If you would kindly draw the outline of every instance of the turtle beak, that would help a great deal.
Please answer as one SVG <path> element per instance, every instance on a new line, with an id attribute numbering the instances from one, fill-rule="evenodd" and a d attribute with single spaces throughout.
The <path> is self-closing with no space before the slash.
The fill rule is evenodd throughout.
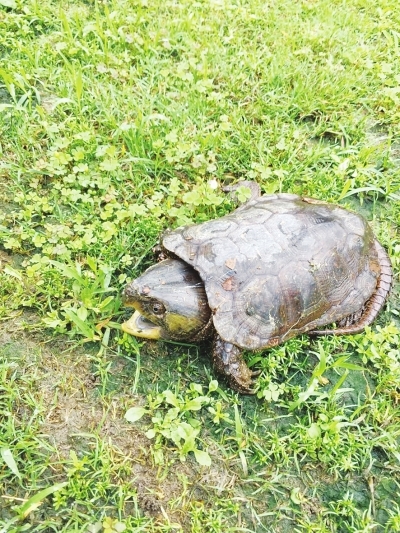
<path id="1" fill-rule="evenodd" d="M 127 333 L 135 336 L 144 338 L 149 339 L 156 340 L 161 338 L 161 334 L 162 328 L 154 324 L 143 316 L 137 309 L 130 319 L 121 325 L 122 330 Z"/>

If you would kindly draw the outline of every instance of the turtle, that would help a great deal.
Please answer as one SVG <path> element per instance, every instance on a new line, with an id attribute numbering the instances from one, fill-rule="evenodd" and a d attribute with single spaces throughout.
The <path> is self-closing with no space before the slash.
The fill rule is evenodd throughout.
<path id="1" fill-rule="evenodd" d="M 251 198 L 232 212 L 220 218 L 167 231 L 159 238 L 162 250 L 160 261 L 146 270 L 142 275 L 125 286 L 123 293 L 123 302 L 136 310 L 132 317 L 122 325 L 122 330 L 137 337 L 196 342 L 212 338 L 212 362 L 217 372 L 226 378 L 232 389 L 245 394 L 254 393 L 254 375 L 243 359 L 243 351 L 259 351 L 276 346 L 293 337 L 307 332 L 312 335 L 339 335 L 359 333 L 375 319 L 384 304 L 392 284 L 392 270 L 388 254 L 375 237 L 368 223 L 362 216 L 334 204 L 289 193 L 259 195 L 259 188 L 253 185 Z"/>

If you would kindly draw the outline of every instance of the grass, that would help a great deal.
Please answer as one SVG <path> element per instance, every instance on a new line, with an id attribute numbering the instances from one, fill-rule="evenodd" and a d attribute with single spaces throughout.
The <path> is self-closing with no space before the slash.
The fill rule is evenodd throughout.
<path id="1" fill-rule="evenodd" d="M 0 0 L 0 447 L 0 532 L 176 532 L 391 532 L 400 531 L 400 418 L 399 287 L 400 247 L 399 110 L 400 96 L 399 9 L 396 0 L 265 2 L 260 0 L 74 1 L 69 2 Z M 207 346 L 140 343 L 120 332 L 124 313 L 119 296 L 124 285 L 153 262 L 152 250 L 162 229 L 221 216 L 234 208 L 220 187 L 241 178 L 257 180 L 264 192 L 291 192 L 342 204 L 365 215 L 392 258 L 396 280 L 388 304 L 375 325 L 359 336 L 313 340 L 303 336 L 261 354 L 248 354 L 249 363 L 261 370 L 256 398 L 237 395 L 212 375 Z"/>

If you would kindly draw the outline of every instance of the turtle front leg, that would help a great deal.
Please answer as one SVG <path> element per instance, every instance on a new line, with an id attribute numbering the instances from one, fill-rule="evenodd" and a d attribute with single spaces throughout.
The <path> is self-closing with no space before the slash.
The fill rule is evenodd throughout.
<path id="1" fill-rule="evenodd" d="M 239 347 L 223 340 L 219 335 L 215 335 L 213 342 L 212 356 L 214 368 L 228 380 L 230 386 L 235 390 L 243 394 L 254 394 L 255 392 L 252 387 L 253 383 L 252 377 L 258 373 L 253 373 L 248 367 L 243 358 L 242 351 Z"/>

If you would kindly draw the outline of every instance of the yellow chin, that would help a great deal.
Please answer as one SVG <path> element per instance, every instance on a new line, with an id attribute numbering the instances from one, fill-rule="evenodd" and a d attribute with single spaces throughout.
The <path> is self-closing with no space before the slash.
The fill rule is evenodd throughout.
<path id="1" fill-rule="evenodd" d="M 154 324 L 149 321 L 142 316 L 139 311 L 135 311 L 135 312 L 130 319 L 122 324 L 121 327 L 123 331 L 129 334 L 139 337 L 156 340 L 161 338 L 161 327 Z"/>

